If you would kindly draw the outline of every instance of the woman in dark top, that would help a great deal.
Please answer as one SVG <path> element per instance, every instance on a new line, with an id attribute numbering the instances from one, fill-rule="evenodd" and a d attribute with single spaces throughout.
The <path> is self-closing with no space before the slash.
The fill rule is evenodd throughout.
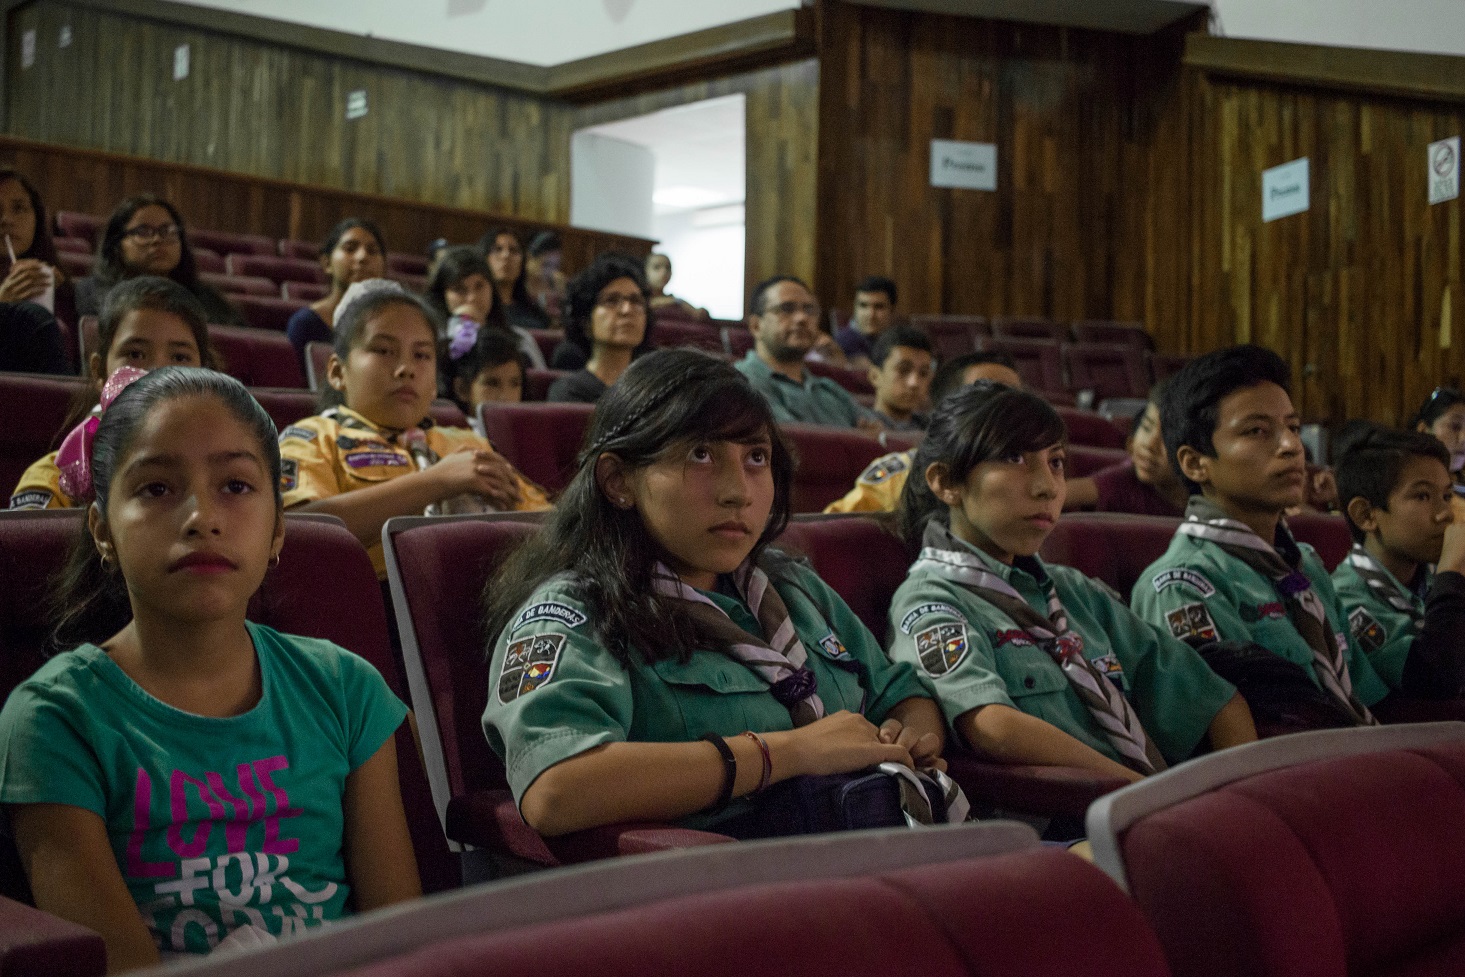
<path id="1" fill-rule="evenodd" d="M 587 359 L 585 367 L 556 381 L 547 393 L 548 401 L 593 403 L 624 373 L 635 356 L 650 348 L 651 324 L 649 305 L 651 292 L 640 262 L 622 254 L 604 253 L 567 285 L 565 319 L 566 342 L 584 352 Z"/>
<path id="2" fill-rule="evenodd" d="M 200 280 L 181 215 L 170 202 L 151 194 L 142 194 L 125 199 L 115 209 L 104 229 L 93 274 L 76 282 L 77 315 L 99 315 L 106 293 L 120 281 L 142 275 L 156 275 L 170 278 L 190 291 L 204 307 L 209 323 L 244 326 L 243 319 L 221 294 Z"/>
<path id="3" fill-rule="evenodd" d="M 551 324 L 548 316 L 531 297 L 526 282 L 524 247 L 517 233 L 505 227 L 496 227 L 488 231 L 481 240 L 479 247 L 490 269 L 492 283 L 509 325 L 516 329 L 548 329 Z"/>
<path id="4" fill-rule="evenodd" d="M 1070 480 L 1064 510 L 1085 509 L 1109 512 L 1176 517 L 1183 515 L 1189 492 L 1175 471 L 1164 448 L 1159 408 L 1162 386 L 1157 384 L 1152 390 L 1146 408 L 1135 420 L 1127 444 L 1128 460 L 1099 470 L 1086 478 Z"/>
<path id="5" fill-rule="evenodd" d="M 54 317 L 74 326 L 77 321 L 74 285 L 61 270 L 50 227 L 48 213 L 38 192 L 25 176 L 12 169 L 0 169 L 0 237 L 9 238 L 9 247 L 0 247 L 0 303 L 34 302 L 44 306 L 47 287 L 54 283 L 51 306 Z"/>
<path id="6" fill-rule="evenodd" d="M 333 343 L 332 322 L 336 309 L 349 286 L 354 283 L 384 276 L 386 247 L 384 238 L 376 223 L 352 216 L 341 221 L 333 228 L 318 252 L 320 264 L 329 279 L 331 288 L 326 296 L 293 314 L 287 326 L 287 336 L 303 358 L 306 345 L 313 341 Z"/>

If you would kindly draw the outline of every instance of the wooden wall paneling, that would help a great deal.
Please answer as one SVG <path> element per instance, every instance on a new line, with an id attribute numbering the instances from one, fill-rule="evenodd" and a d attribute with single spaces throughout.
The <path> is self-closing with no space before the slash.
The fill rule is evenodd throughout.
<path id="1" fill-rule="evenodd" d="M 83 5 L 34 3 L 11 14 L 6 94 L 11 135 L 300 182 L 516 215 L 529 220 L 562 222 L 568 217 L 568 143 L 572 108 L 557 100 L 178 26 Z M 21 33 L 33 27 L 38 35 L 36 64 L 22 69 L 18 56 Z M 173 49 L 186 42 L 191 50 L 191 75 L 177 83 L 172 79 Z M 369 114 L 358 120 L 345 119 L 346 93 L 365 89 Z M 72 30 L 72 45 L 59 50 L 56 39 L 63 24 Z"/>
<path id="2" fill-rule="evenodd" d="M 746 96 L 746 243 L 745 284 L 749 290 L 753 284 L 774 274 L 791 273 L 813 282 L 815 275 L 816 158 L 818 145 L 820 69 L 817 60 L 808 59 L 728 77 L 693 83 L 577 108 L 571 123 L 572 130 L 632 117 L 702 100 L 740 93 Z"/>
<path id="3" fill-rule="evenodd" d="M 491 225 L 506 224 L 526 235 L 539 227 L 553 226 L 564 242 L 566 268 L 582 268 L 598 251 L 616 249 L 639 255 L 650 252 L 649 240 L 579 229 L 474 210 L 276 180 L 185 165 L 0 137 L 0 165 L 14 166 L 32 178 L 50 210 L 76 210 L 105 216 L 126 196 L 145 191 L 158 192 L 179 204 L 190 227 L 257 232 L 276 237 L 319 241 L 344 216 L 362 216 L 378 222 L 392 250 L 420 253 L 435 236 L 461 243 L 475 243 Z"/>
<path id="4" fill-rule="evenodd" d="M 921 14 L 831 2 L 824 7 L 821 34 L 821 98 L 819 282 L 825 301 L 847 303 L 854 283 L 866 273 L 890 273 L 902 290 L 902 311 L 1088 318 L 1150 318 L 1152 295 L 1146 260 L 1156 228 L 1175 224 L 1175 207 L 1150 208 L 1156 141 L 1165 135 L 1172 150 L 1184 144 L 1184 127 L 1173 137 L 1159 123 L 1179 115 L 1181 33 L 1144 38 Z M 930 142 L 934 138 L 997 143 L 999 189 L 994 193 L 929 187 Z M 1169 196 L 1184 198 L 1185 172 L 1168 178 Z M 1180 303 L 1173 288 L 1164 301 L 1172 316 Z M 1172 260 L 1181 261 L 1188 249 L 1171 249 Z"/>

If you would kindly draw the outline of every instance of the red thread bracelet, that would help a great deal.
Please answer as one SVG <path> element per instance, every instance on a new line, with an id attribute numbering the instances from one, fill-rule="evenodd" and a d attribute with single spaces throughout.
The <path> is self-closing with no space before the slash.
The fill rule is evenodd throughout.
<path id="1" fill-rule="evenodd" d="M 756 743 L 760 751 L 762 759 L 762 773 L 760 782 L 754 793 L 762 792 L 770 786 L 772 773 L 772 762 L 769 748 L 765 740 L 757 733 L 750 731 L 744 731 L 741 735 L 748 737 Z"/>

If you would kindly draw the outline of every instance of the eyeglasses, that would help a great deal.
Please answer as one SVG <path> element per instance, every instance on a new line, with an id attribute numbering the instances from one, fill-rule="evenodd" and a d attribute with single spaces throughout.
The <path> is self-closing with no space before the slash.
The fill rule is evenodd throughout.
<path id="1" fill-rule="evenodd" d="M 142 243 L 146 243 L 161 239 L 168 241 L 177 241 L 181 235 L 180 229 L 177 225 L 171 224 L 154 226 L 143 224 L 128 229 L 123 232 L 123 236 L 133 238 Z"/>
<path id="2" fill-rule="evenodd" d="M 790 318 L 801 312 L 812 319 L 818 319 L 822 310 L 817 304 L 809 303 L 800 303 L 791 301 L 765 307 L 764 314 L 773 314 L 780 318 Z"/>
<path id="3" fill-rule="evenodd" d="M 629 304 L 632 311 L 644 311 L 647 307 L 647 301 L 644 296 L 638 293 L 628 294 L 613 294 L 598 297 L 596 303 L 597 307 L 610 311 L 619 311 L 623 305 Z"/>

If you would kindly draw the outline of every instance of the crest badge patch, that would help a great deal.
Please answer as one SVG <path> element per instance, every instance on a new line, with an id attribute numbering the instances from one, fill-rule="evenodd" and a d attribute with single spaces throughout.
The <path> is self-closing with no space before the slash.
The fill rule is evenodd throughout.
<path id="1" fill-rule="evenodd" d="M 1208 610 L 1203 603 L 1194 603 L 1184 605 L 1166 614 L 1167 623 L 1173 636 L 1181 640 L 1206 643 L 1218 640 L 1218 631 Z"/>
<path id="2" fill-rule="evenodd" d="M 832 632 L 818 642 L 820 647 L 827 657 L 839 661 L 850 661 L 851 656 L 836 634 Z"/>
<path id="3" fill-rule="evenodd" d="M 1362 607 L 1357 607 L 1349 615 L 1349 624 L 1354 638 L 1366 653 L 1373 653 L 1382 648 L 1387 638 L 1387 632 L 1372 615 Z"/>
<path id="4" fill-rule="evenodd" d="M 915 635 L 916 649 L 923 669 L 932 676 L 939 677 L 947 674 L 957 667 L 966 656 L 970 648 L 965 622 L 950 622 L 936 625 Z"/>
<path id="5" fill-rule="evenodd" d="M 558 660 L 566 642 L 565 634 L 543 634 L 532 636 L 510 643 L 505 652 L 504 663 L 497 688 L 499 700 L 506 704 L 544 685 L 552 679 Z"/>

